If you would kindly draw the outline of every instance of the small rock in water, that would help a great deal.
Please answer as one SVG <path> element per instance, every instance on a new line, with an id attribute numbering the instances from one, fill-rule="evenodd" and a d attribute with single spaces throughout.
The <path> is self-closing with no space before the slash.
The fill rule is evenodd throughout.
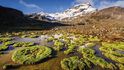
<path id="1" fill-rule="evenodd" d="M 61 34 L 56 34 L 52 36 L 54 36 L 54 38 L 59 38 L 63 35 Z"/>
<path id="2" fill-rule="evenodd" d="M 3 43 L 1 42 L 0 42 L 1 45 Z"/>
<path id="3" fill-rule="evenodd" d="M 41 35 L 40 38 L 42 40 L 47 39 L 49 37 L 46 35 Z"/>
<path id="4" fill-rule="evenodd" d="M 9 45 L 8 48 L 8 50 L 13 50 L 14 49 L 13 45 Z"/>

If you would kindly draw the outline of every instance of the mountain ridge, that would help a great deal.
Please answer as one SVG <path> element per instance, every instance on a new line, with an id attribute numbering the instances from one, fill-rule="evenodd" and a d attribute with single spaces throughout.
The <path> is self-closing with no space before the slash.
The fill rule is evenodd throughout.
<path id="1" fill-rule="evenodd" d="M 51 13 L 53 14 L 49 13 L 46 13 L 42 12 L 30 14 L 28 15 L 32 18 L 37 18 L 39 20 L 46 19 L 51 20 L 55 20 L 60 21 L 65 19 L 74 18 L 77 16 L 82 15 L 89 14 L 87 13 L 92 13 L 96 11 L 97 11 L 97 9 L 92 7 L 92 5 L 88 3 L 86 4 L 80 4 L 76 5 L 71 8 L 68 9 L 63 12 L 57 13 Z"/>

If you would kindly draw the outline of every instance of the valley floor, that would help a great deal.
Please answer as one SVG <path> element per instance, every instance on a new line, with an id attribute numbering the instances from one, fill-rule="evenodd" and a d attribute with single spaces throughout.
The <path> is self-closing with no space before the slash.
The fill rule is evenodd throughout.
<path id="1" fill-rule="evenodd" d="M 85 64 L 83 70 L 84 69 L 93 70 L 102 70 L 100 69 L 107 70 L 105 69 L 112 70 L 122 70 L 124 67 L 123 59 L 124 57 L 124 52 L 123 48 L 124 42 L 124 26 L 122 22 L 118 23 L 115 22 L 110 24 L 106 23 L 89 24 L 85 25 L 81 25 L 61 26 L 57 26 L 51 29 L 45 27 L 45 29 L 39 28 L 41 27 L 32 28 L 14 29 L 16 31 L 13 31 L 13 29 L 7 30 L 8 32 L 5 30 L 1 31 L 0 36 L 0 44 L 1 42 L 0 49 L 0 70 L 6 69 L 9 70 L 53 70 L 68 70 L 67 66 L 65 69 L 62 65 L 62 59 L 64 63 L 64 59 L 71 63 L 72 63 L 72 68 L 76 63 L 70 60 L 73 59 L 77 60 L 77 59 Z M 15 61 L 13 61 L 12 57 L 14 52 L 18 50 L 20 48 L 28 47 L 32 45 L 32 43 L 35 47 L 36 45 L 41 46 L 46 46 L 52 49 L 53 50 L 52 53 L 51 57 L 46 58 L 39 63 L 29 65 L 21 64 Z M 81 52 L 77 49 L 81 47 L 84 47 L 84 49 L 80 50 L 83 52 Z M 86 51 L 86 50 L 90 52 L 90 55 L 94 56 L 92 57 L 88 56 L 88 54 Z M 78 39 L 72 43 L 69 41 L 73 41 L 76 37 Z M 88 44 L 88 48 L 87 50 L 84 46 Z M 1 45 L 7 46 L 7 49 L 2 47 Z M 68 63 L 63 64 L 66 66 L 66 64 L 68 67 Z M 118 45 L 121 45 L 117 47 L 114 47 Z M 8 51 L 8 48 L 12 49 Z M 77 58 L 73 56 L 78 56 L 78 58 Z M 85 63 L 88 62 L 90 63 L 88 64 Z M 84 60 L 82 62 L 82 59 L 84 59 Z M 92 45 L 95 44 L 95 46 Z M 11 44 L 12 48 L 10 46 Z M 112 45 L 111 46 L 111 47 L 108 46 Z M 108 67 L 105 66 L 108 65 Z M 77 70 L 79 70 L 78 67 Z M 48 42 L 51 41 L 53 42 Z M 16 45 L 15 47 L 13 46 Z M 76 46 L 78 47 L 73 47 Z M 107 52 L 110 51 L 112 52 Z M 97 63 L 96 65 L 94 64 Z M 85 39 L 86 37 L 86 41 Z M 64 45 L 63 43 L 64 41 Z M 3 52 L 4 50 L 4 54 Z"/>

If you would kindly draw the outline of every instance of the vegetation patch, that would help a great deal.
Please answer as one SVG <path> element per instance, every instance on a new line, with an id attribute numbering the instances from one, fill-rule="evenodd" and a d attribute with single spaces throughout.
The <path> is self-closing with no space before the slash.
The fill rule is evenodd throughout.
<path id="1" fill-rule="evenodd" d="M 4 45 L 0 45 L 0 51 L 3 51 L 8 49 L 8 46 Z"/>
<path id="2" fill-rule="evenodd" d="M 63 59 L 61 62 L 61 65 L 62 69 L 67 70 L 86 70 L 87 66 L 87 64 L 90 65 L 92 63 L 89 62 L 81 61 L 78 56 L 74 56 L 72 57 Z"/>
<path id="3" fill-rule="evenodd" d="M 4 43 L 3 44 L 7 46 L 15 44 L 13 43 L 15 42 L 8 41 Z"/>
<path id="4" fill-rule="evenodd" d="M 114 61 L 124 64 L 124 54 L 122 53 L 117 52 L 117 49 L 119 51 L 123 51 L 124 49 L 124 43 L 122 42 L 111 43 L 103 42 L 102 45 L 103 46 L 99 49 L 102 51 L 105 56 L 113 60 Z"/>
<path id="5" fill-rule="evenodd" d="M 123 70 L 124 68 L 124 64 L 117 63 L 116 65 L 118 66 L 119 70 Z"/>
<path id="6" fill-rule="evenodd" d="M 34 43 L 30 42 L 18 42 L 14 44 L 13 47 L 29 47 L 34 45 Z"/>
<path id="7" fill-rule="evenodd" d="M 91 34 L 88 38 L 89 41 L 102 41 L 96 36 L 91 36 Z"/>
<path id="8" fill-rule="evenodd" d="M 13 39 L 11 38 L 0 38 L 0 42 L 4 42 L 11 41 Z"/>
<path id="9" fill-rule="evenodd" d="M 30 35 L 29 38 L 36 38 L 40 36 L 34 35 Z"/>
<path id="10" fill-rule="evenodd" d="M 64 43 L 60 42 L 62 41 L 56 40 L 54 42 L 54 47 L 53 48 L 58 51 L 62 50 L 64 46 Z"/>
<path id="11" fill-rule="evenodd" d="M 46 40 L 47 42 L 51 42 L 55 40 L 56 39 L 52 36 L 50 37 Z"/>
<path id="12" fill-rule="evenodd" d="M 52 50 L 50 48 L 42 46 L 34 46 L 32 47 L 26 47 L 16 50 L 12 56 L 12 60 L 15 62 L 22 64 L 33 64 L 41 61 L 45 58 L 49 57 L 52 52 Z"/>
<path id="13" fill-rule="evenodd" d="M 89 48 L 79 48 L 79 50 L 78 50 L 81 54 L 82 52 L 83 58 L 84 58 L 88 60 L 93 63 L 93 64 L 97 66 L 97 65 L 105 69 L 105 68 L 108 69 L 112 69 L 112 70 L 116 69 L 115 65 L 111 63 L 109 63 L 102 58 L 95 55 L 95 51 Z"/>
<path id="14" fill-rule="evenodd" d="M 97 44 L 93 43 L 86 43 L 85 46 L 89 48 L 92 48 Z"/>
<path id="15" fill-rule="evenodd" d="M 76 46 L 73 42 L 72 44 L 68 44 L 68 49 L 64 51 L 65 54 L 69 54 L 69 53 L 73 52 L 74 48 L 75 49 Z"/>

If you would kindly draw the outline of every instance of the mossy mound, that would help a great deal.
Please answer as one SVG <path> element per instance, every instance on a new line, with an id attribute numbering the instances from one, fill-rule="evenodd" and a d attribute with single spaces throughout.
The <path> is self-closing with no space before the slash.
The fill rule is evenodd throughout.
<path id="1" fill-rule="evenodd" d="M 29 47 L 34 45 L 34 43 L 32 42 L 18 42 L 14 44 L 13 47 Z"/>
<path id="2" fill-rule="evenodd" d="M 114 61 L 117 62 L 124 64 L 124 55 L 122 52 L 121 54 L 121 50 L 123 52 L 124 50 L 124 42 L 119 42 L 111 43 L 103 42 L 102 45 L 102 47 L 100 47 L 100 52 L 101 50 L 103 54 L 108 58 L 109 58 Z M 120 51 L 120 52 L 119 52 L 119 51 Z"/>
<path id="3" fill-rule="evenodd" d="M 11 41 L 13 39 L 11 38 L 0 38 L 0 42 L 4 42 Z"/>
<path id="4" fill-rule="evenodd" d="M 8 46 L 4 45 L 1 45 L 0 47 L 0 51 L 3 51 L 8 49 Z"/>
<path id="5" fill-rule="evenodd" d="M 103 68 L 104 69 L 116 70 L 117 68 L 115 65 L 109 62 L 108 62 L 104 59 L 96 55 L 95 54 L 95 50 L 88 48 L 79 48 L 78 52 L 79 51 L 81 53 L 82 53 L 83 58 L 88 60 L 94 64 L 95 66 L 99 66 Z"/>
<path id="6" fill-rule="evenodd" d="M 28 47 L 22 48 L 14 52 L 12 56 L 12 60 L 15 62 L 22 64 L 33 64 L 39 62 L 45 58 L 49 57 L 52 52 L 52 50 L 50 48 L 42 46 L 34 46 L 32 47 Z"/>
<path id="7" fill-rule="evenodd" d="M 66 58 L 61 61 L 61 65 L 62 69 L 67 70 L 86 70 L 92 67 L 90 66 L 92 65 L 91 62 L 88 61 L 88 60 L 81 58 L 83 59 L 79 59 L 79 57 L 77 56 L 71 56 L 73 57 Z"/>

